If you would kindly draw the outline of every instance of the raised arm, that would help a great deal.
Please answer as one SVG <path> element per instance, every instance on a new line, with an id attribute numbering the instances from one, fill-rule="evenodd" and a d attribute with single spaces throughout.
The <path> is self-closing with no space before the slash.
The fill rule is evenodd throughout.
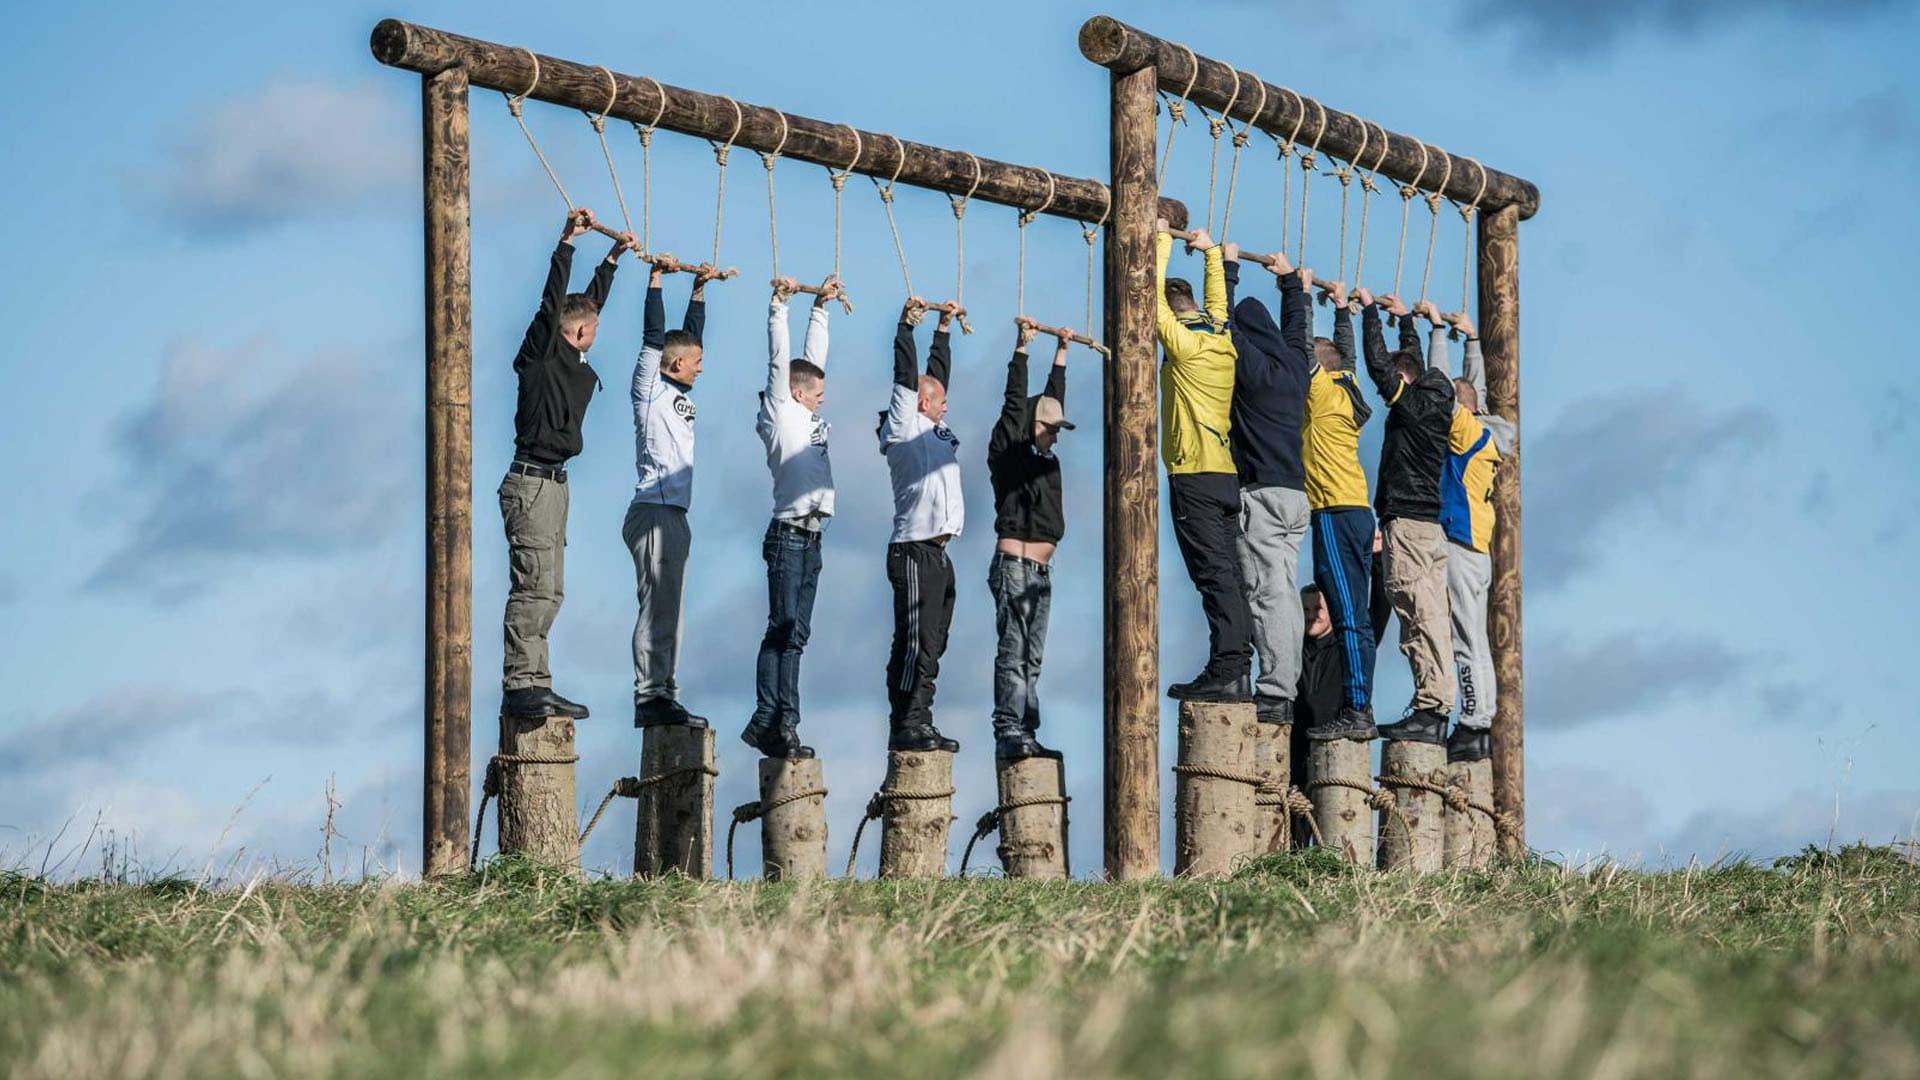
<path id="1" fill-rule="evenodd" d="M 913 325 L 903 319 L 897 324 L 894 345 L 893 381 L 895 386 L 917 391 L 919 361 Z"/>
<path id="2" fill-rule="evenodd" d="M 1393 369 L 1385 342 L 1380 312 L 1377 306 L 1369 305 L 1362 310 L 1362 336 L 1367 370 L 1381 398 L 1389 403 L 1393 401 L 1399 389 L 1399 379 Z"/>
<path id="3" fill-rule="evenodd" d="M 1313 357 L 1310 338 L 1311 316 L 1309 299 L 1299 271 L 1290 271 L 1278 277 L 1277 282 L 1281 297 L 1281 340 L 1287 354 L 1281 358 L 1297 375 L 1311 372 Z"/>
<path id="4" fill-rule="evenodd" d="M 692 335 L 697 343 L 703 343 L 704 327 L 706 315 L 706 304 L 696 286 L 696 292 L 689 300 L 682 322 L 682 330 Z"/>
<path id="5" fill-rule="evenodd" d="M 1204 276 L 1204 310 L 1217 327 L 1223 327 L 1227 324 L 1230 312 L 1226 282 L 1223 253 L 1217 244 L 1206 248 L 1204 254 L 1205 271 Z"/>
<path id="6" fill-rule="evenodd" d="M 809 319 L 803 347 L 803 358 L 824 370 L 827 360 L 829 341 L 829 315 L 824 297 L 816 297 L 809 314 Z"/>
<path id="7" fill-rule="evenodd" d="M 649 285 L 644 305 L 643 324 L 643 344 L 636 367 L 633 384 L 634 400 L 640 400 L 658 378 L 665 344 L 665 313 L 662 293 L 658 283 Z"/>
<path id="8" fill-rule="evenodd" d="M 1235 304 L 1240 270 L 1237 245 L 1225 244 L 1222 249 L 1226 308 L 1230 311 Z"/>
<path id="9" fill-rule="evenodd" d="M 949 317 L 944 311 L 934 333 L 928 357 L 927 373 L 944 387 L 950 389 L 951 350 L 950 346 Z"/>
<path id="10" fill-rule="evenodd" d="M 766 392 L 768 400 L 778 402 L 788 400 L 790 396 L 790 340 L 788 323 L 788 305 L 783 295 L 777 291 L 770 300 L 768 318 L 768 366 Z"/>
<path id="11" fill-rule="evenodd" d="M 550 257 L 549 271 L 544 284 L 539 305 L 526 331 L 521 348 L 516 357 L 516 369 L 527 360 L 544 352 L 554 332 L 559 308 L 566 294 L 570 278 L 571 261 L 574 249 L 570 239 L 563 238 L 556 246 Z"/>
<path id="12" fill-rule="evenodd" d="M 1448 331 L 1444 324 L 1436 324 L 1429 333 L 1428 356 L 1428 365 L 1438 369 L 1451 377 L 1451 361 L 1447 337 Z"/>
<path id="13" fill-rule="evenodd" d="M 1415 319 L 1410 313 L 1398 315 L 1398 348 L 1413 353 L 1419 366 L 1424 369 L 1425 360 L 1420 341 L 1420 336 Z"/>
<path id="14" fill-rule="evenodd" d="M 1350 310 L 1344 306 L 1335 307 L 1333 315 L 1334 328 L 1332 338 L 1333 343 L 1340 358 L 1340 370 L 1352 372 L 1356 369 L 1355 337 Z"/>
<path id="15" fill-rule="evenodd" d="M 1024 331 L 1009 362 L 1003 400 L 1003 407 L 989 438 L 988 455 L 995 455 L 1020 442 L 1023 428 L 1027 423 L 1027 402 L 1029 373 L 1028 362 L 1028 342 Z"/>
<path id="16" fill-rule="evenodd" d="M 1191 355 L 1198 345 L 1197 333 L 1182 324 L 1167 302 L 1165 293 L 1166 273 L 1173 241 L 1169 233 L 1162 231 L 1156 235 L 1156 252 L 1157 272 L 1155 285 L 1156 313 L 1156 332 L 1161 345 L 1170 354 L 1169 359 Z"/>

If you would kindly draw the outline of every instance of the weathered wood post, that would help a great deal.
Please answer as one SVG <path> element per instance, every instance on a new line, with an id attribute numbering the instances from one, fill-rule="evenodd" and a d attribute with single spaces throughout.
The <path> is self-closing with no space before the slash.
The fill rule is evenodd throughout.
<path id="1" fill-rule="evenodd" d="M 1286 796 L 1290 785 L 1291 739 L 1291 724 L 1277 724 L 1261 722 L 1254 730 L 1254 774 L 1261 779 L 1255 802 L 1255 830 L 1261 851 L 1285 850 L 1291 846 L 1291 828 Z"/>
<path id="2" fill-rule="evenodd" d="M 634 864 L 635 877 L 653 877 L 673 873 L 704 881 L 712 876 L 712 841 L 714 768 L 714 742 L 712 729 L 670 724 L 643 728 Z"/>
<path id="3" fill-rule="evenodd" d="M 1379 869 L 1409 868 L 1419 872 L 1432 872 L 1443 868 L 1445 817 L 1443 794 L 1447 780 L 1445 745 L 1411 741 L 1387 740 L 1383 746 L 1380 785 L 1393 796 L 1393 807 L 1381 810 L 1379 821 Z"/>
<path id="4" fill-rule="evenodd" d="M 423 810 L 423 874 L 428 877 L 464 873 L 468 867 L 471 716 L 472 558 L 472 493 L 469 82 L 464 68 L 452 68 L 422 77 L 424 239 L 425 243 L 426 443 L 425 762 Z"/>
<path id="5" fill-rule="evenodd" d="M 1492 779 L 1494 803 L 1506 827 L 1499 839 L 1502 853 L 1515 857 L 1525 853 L 1524 690 L 1522 614 L 1521 430 L 1519 400 L 1519 326 L 1518 207 L 1507 206 L 1482 215 L 1478 232 L 1479 325 L 1486 368 L 1488 408 L 1513 426 L 1514 444 L 1496 472 L 1494 491 L 1496 524 L 1492 545 L 1492 578 L 1488 602 L 1488 619 L 1499 700 L 1492 732 Z"/>
<path id="6" fill-rule="evenodd" d="M 1314 806 L 1314 817 L 1323 843 L 1358 866 L 1373 866 L 1375 858 L 1374 827 L 1370 793 L 1374 790 L 1371 781 L 1371 743 L 1345 739 L 1312 742 L 1308 758 L 1308 794 Z"/>
<path id="7" fill-rule="evenodd" d="M 946 873 L 951 812 L 953 754 L 943 751 L 888 751 L 888 767 L 882 792 L 878 796 L 882 830 L 879 875 L 882 879 L 940 878 Z"/>
<path id="8" fill-rule="evenodd" d="M 1029 758 L 997 763 L 999 858 L 1008 878 L 1063 880 L 1069 876 L 1066 799 L 1063 761 L 1046 758 Z"/>
<path id="9" fill-rule="evenodd" d="M 759 799 L 761 808 L 763 876 L 770 881 L 791 881 L 823 879 L 827 876 L 826 864 L 828 832 L 824 808 L 825 788 L 822 763 L 818 758 L 794 759 L 762 758 L 759 764 Z"/>
<path id="10" fill-rule="evenodd" d="M 1447 765 L 1448 783 L 1455 793 L 1447 800 L 1443 861 L 1446 868 L 1479 868 L 1487 864 L 1496 850 L 1496 839 L 1493 816 L 1489 812 L 1493 803 L 1492 768 L 1490 760 L 1458 762 Z"/>
<path id="11" fill-rule="evenodd" d="M 577 871 L 579 867 L 579 841 L 576 829 L 574 720 L 567 718 L 524 719 L 501 716 L 499 752 L 489 764 L 491 786 L 497 791 L 499 848 L 503 854 L 520 854 L 542 863 Z"/>
<path id="12" fill-rule="evenodd" d="M 1263 851 L 1267 837 L 1257 832 L 1254 800 L 1261 778 L 1254 773 L 1254 742 L 1259 725 L 1252 704 L 1181 703 L 1179 710 L 1179 762 L 1177 766 L 1175 874 L 1209 878 L 1231 873 L 1238 859 Z"/>

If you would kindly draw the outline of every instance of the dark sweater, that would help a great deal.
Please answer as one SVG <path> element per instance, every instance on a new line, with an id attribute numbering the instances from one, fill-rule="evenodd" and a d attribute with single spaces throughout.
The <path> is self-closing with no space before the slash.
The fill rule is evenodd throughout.
<path id="1" fill-rule="evenodd" d="M 1234 302 L 1240 263 L 1230 260 L 1224 265 L 1231 313 L 1230 328 L 1237 354 L 1230 437 L 1233 456 L 1242 485 L 1262 484 L 1304 490 L 1305 476 L 1302 459 L 1302 428 L 1307 390 L 1313 371 L 1308 303 L 1297 272 L 1286 275 L 1280 282 L 1282 317 L 1277 326 L 1265 304 L 1251 297 Z"/>
<path id="2" fill-rule="evenodd" d="M 569 285 L 573 245 L 563 241 L 554 249 L 540 303 L 513 363 L 519 379 L 515 419 L 517 456 L 549 466 L 559 466 L 582 450 L 581 424 L 600 380 L 581 352 L 563 339 L 558 329 L 558 314 Z M 609 294 L 617 264 L 601 260 L 585 293 L 602 307 Z"/>
<path id="3" fill-rule="evenodd" d="M 1427 367 L 1412 317 L 1402 317 L 1399 327 L 1400 349 L 1412 352 L 1422 372 L 1417 380 L 1403 385 L 1390 360 L 1377 307 L 1368 307 L 1363 314 L 1363 337 L 1368 371 L 1388 410 L 1377 480 L 1376 509 L 1382 523 L 1397 518 L 1439 523 L 1441 508 L 1441 481 L 1450 451 L 1449 441 L 1455 397 L 1452 379 L 1442 370 Z"/>
<path id="4" fill-rule="evenodd" d="M 1033 419 L 1039 396 L 1052 397 L 1065 407 L 1066 378 L 1064 365 L 1051 365 L 1043 395 L 1028 397 L 1028 356 L 1024 350 L 1015 352 L 1010 360 L 1002 413 L 991 434 L 987 454 L 996 512 L 995 529 L 999 538 L 1056 543 L 1065 535 L 1060 462 L 1052 452 L 1039 450 L 1032 441 Z"/>

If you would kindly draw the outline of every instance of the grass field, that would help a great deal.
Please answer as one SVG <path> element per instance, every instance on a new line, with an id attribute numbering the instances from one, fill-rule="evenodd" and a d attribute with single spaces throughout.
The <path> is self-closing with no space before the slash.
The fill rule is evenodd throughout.
<path id="1" fill-rule="evenodd" d="M 819 887 L 570 881 L 512 864 L 459 884 L 314 887 L 265 881 L 206 890 L 184 882 L 47 885 L 25 875 L 0 876 L 0 1072 L 10 1077 L 165 1076 L 1073 1076 L 1920 1076 L 1920 869 L 1882 850 L 1792 859 L 1780 869 L 1741 866 L 1650 874 L 1607 868 L 1575 874 L 1544 862 L 1429 878 L 1351 873 L 1315 854 L 1271 857 L 1226 883 L 1028 884 L 982 879 L 925 884 L 838 883 Z"/>

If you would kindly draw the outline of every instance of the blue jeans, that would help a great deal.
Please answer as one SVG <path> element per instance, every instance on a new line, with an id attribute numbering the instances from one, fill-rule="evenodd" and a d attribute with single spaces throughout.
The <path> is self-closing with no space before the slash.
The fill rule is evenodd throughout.
<path id="1" fill-rule="evenodd" d="M 780 723 L 797 724 L 800 717 L 799 673 L 801 657 L 810 634 L 810 624 L 822 562 L 821 534 L 773 520 L 765 533 L 762 550 L 767 569 L 769 617 L 756 662 L 756 708 L 751 722 L 757 724 Z"/>
<path id="2" fill-rule="evenodd" d="M 990 563 L 988 582 L 994 601 L 998 646 L 994 667 L 994 702 L 992 722 L 996 738 L 1036 734 L 1040 721 L 1037 684 L 1042 664 L 1050 611 L 1051 585 L 1049 566 L 1031 560 L 996 551 Z"/>
<path id="3" fill-rule="evenodd" d="M 1312 513 L 1314 576 L 1327 601 L 1335 635 L 1339 635 L 1345 678 L 1345 705 L 1356 710 L 1369 709 L 1376 654 L 1373 626 L 1369 610 L 1375 519 L 1370 509 L 1356 507 L 1319 510 Z"/>

